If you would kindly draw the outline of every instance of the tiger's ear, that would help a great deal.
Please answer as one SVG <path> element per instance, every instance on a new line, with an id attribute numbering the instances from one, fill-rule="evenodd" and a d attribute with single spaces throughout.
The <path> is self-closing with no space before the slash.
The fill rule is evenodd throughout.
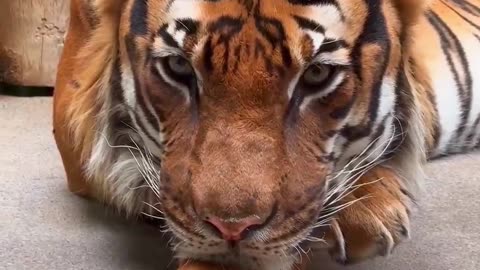
<path id="1" fill-rule="evenodd" d="M 394 5 L 398 11 L 399 17 L 403 25 L 408 27 L 418 22 L 419 19 L 423 14 L 429 7 L 434 0 L 391 0 Z"/>
<path id="2" fill-rule="evenodd" d="M 107 87 L 108 87 L 113 65 L 117 57 L 120 20 L 126 0 L 71 0 L 70 15 L 70 21 L 61 58 L 57 69 L 56 96 L 56 104 L 68 104 L 68 106 L 60 107 L 57 111 L 66 110 L 64 118 L 68 120 L 69 134 L 73 135 L 69 143 L 75 147 L 74 151 L 80 151 L 79 158 L 83 164 L 90 155 L 96 133 L 96 116 L 99 111 L 99 104 L 103 104 Z"/>
<path id="3" fill-rule="evenodd" d="M 106 21 L 110 21 L 106 23 L 114 21 L 118 22 L 121 14 L 121 10 L 123 5 L 124 0 L 71 0 L 71 17 L 75 24 L 76 24 L 88 32 L 95 29 L 96 27 L 100 27 Z"/>
<path id="4" fill-rule="evenodd" d="M 116 51 L 120 24 L 120 20 L 125 0 L 71 0 L 71 7 L 70 14 L 71 18 L 66 43 L 66 49 L 70 49 L 71 55 L 75 57 L 75 62 L 76 76 L 86 78 L 78 78 L 87 82 L 98 77 L 97 75 L 103 71 L 104 67 L 103 63 L 112 58 Z M 97 60 L 98 64 L 92 65 Z M 86 83 L 86 88 L 91 83 Z"/>

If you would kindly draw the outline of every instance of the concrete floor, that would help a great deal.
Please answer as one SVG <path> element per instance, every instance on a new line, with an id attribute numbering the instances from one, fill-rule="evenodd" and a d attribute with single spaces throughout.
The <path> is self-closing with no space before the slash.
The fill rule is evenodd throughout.
<path id="1" fill-rule="evenodd" d="M 0 96 L 0 269 L 18 270 L 23 269 L 47 270 L 60 269 L 118 270 L 123 269 L 141 270 L 146 269 L 165 269 L 171 260 L 165 247 L 166 241 L 151 228 L 127 222 L 106 212 L 102 207 L 74 196 L 67 191 L 63 169 L 51 133 L 51 98 L 17 98 Z M 355 270 L 480 270 L 480 152 L 436 161 L 428 166 L 427 192 L 421 202 L 421 207 L 413 222 L 412 240 L 400 246 L 390 258 L 381 258 L 345 269 Z M 325 256 L 317 255 L 311 270 L 338 270 L 346 268 L 334 266 Z"/>

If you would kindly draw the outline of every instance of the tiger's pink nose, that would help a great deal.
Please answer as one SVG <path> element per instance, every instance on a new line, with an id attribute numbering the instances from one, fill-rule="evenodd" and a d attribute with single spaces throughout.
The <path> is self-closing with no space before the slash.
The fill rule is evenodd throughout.
<path id="1" fill-rule="evenodd" d="M 247 232 L 256 228 L 257 226 L 262 224 L 262 220 L 254 217 L 250 218 L 246 218 L 238 220 L 232 221 L 226 221 L 216 217 L 210 217 L 206 219 L 206 223 L 207 222 L 217 229 L 222 238 L 227 241 L 239 241 L 245 238 Z"/>

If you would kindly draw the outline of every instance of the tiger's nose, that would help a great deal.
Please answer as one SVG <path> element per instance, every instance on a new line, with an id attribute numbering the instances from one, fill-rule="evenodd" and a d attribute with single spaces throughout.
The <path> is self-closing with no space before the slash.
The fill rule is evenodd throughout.
<path id="1" fill-rule="evenodd" d="M 245 238 L 248 232 L 254 230 L 260 226 L 263 222 L 260 218 L 256 217 L 252 217 L 235 220 L 226 220 L 213 216 L 204 218 L 206 219 L 204 220 L 214 228 L 224 240 L 229 241 L 239 241 Z"/>

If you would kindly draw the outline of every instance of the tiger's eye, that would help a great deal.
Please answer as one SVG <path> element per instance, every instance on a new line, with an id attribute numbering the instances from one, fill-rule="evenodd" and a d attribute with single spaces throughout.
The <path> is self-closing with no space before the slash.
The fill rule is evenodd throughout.
<path id="1" fill-rule="evenodd" d="M 320 86 L 324 84 L 330 77 L 332 73 L 333 67 L 328 65 L 321 65 L 315 64 L 311 66 L 304 73 L 302 78 L 304 83 L 310 86 Z"/>
<path id="2" fill-rule="evenodd" d="M 193 69 L 188 61 L 184 58 L 180 56 L 169 56 L 167 60 L 167 64 L 170 70 L 174 73 L 181 76 L 186 76 L 193 75 Z"/>

